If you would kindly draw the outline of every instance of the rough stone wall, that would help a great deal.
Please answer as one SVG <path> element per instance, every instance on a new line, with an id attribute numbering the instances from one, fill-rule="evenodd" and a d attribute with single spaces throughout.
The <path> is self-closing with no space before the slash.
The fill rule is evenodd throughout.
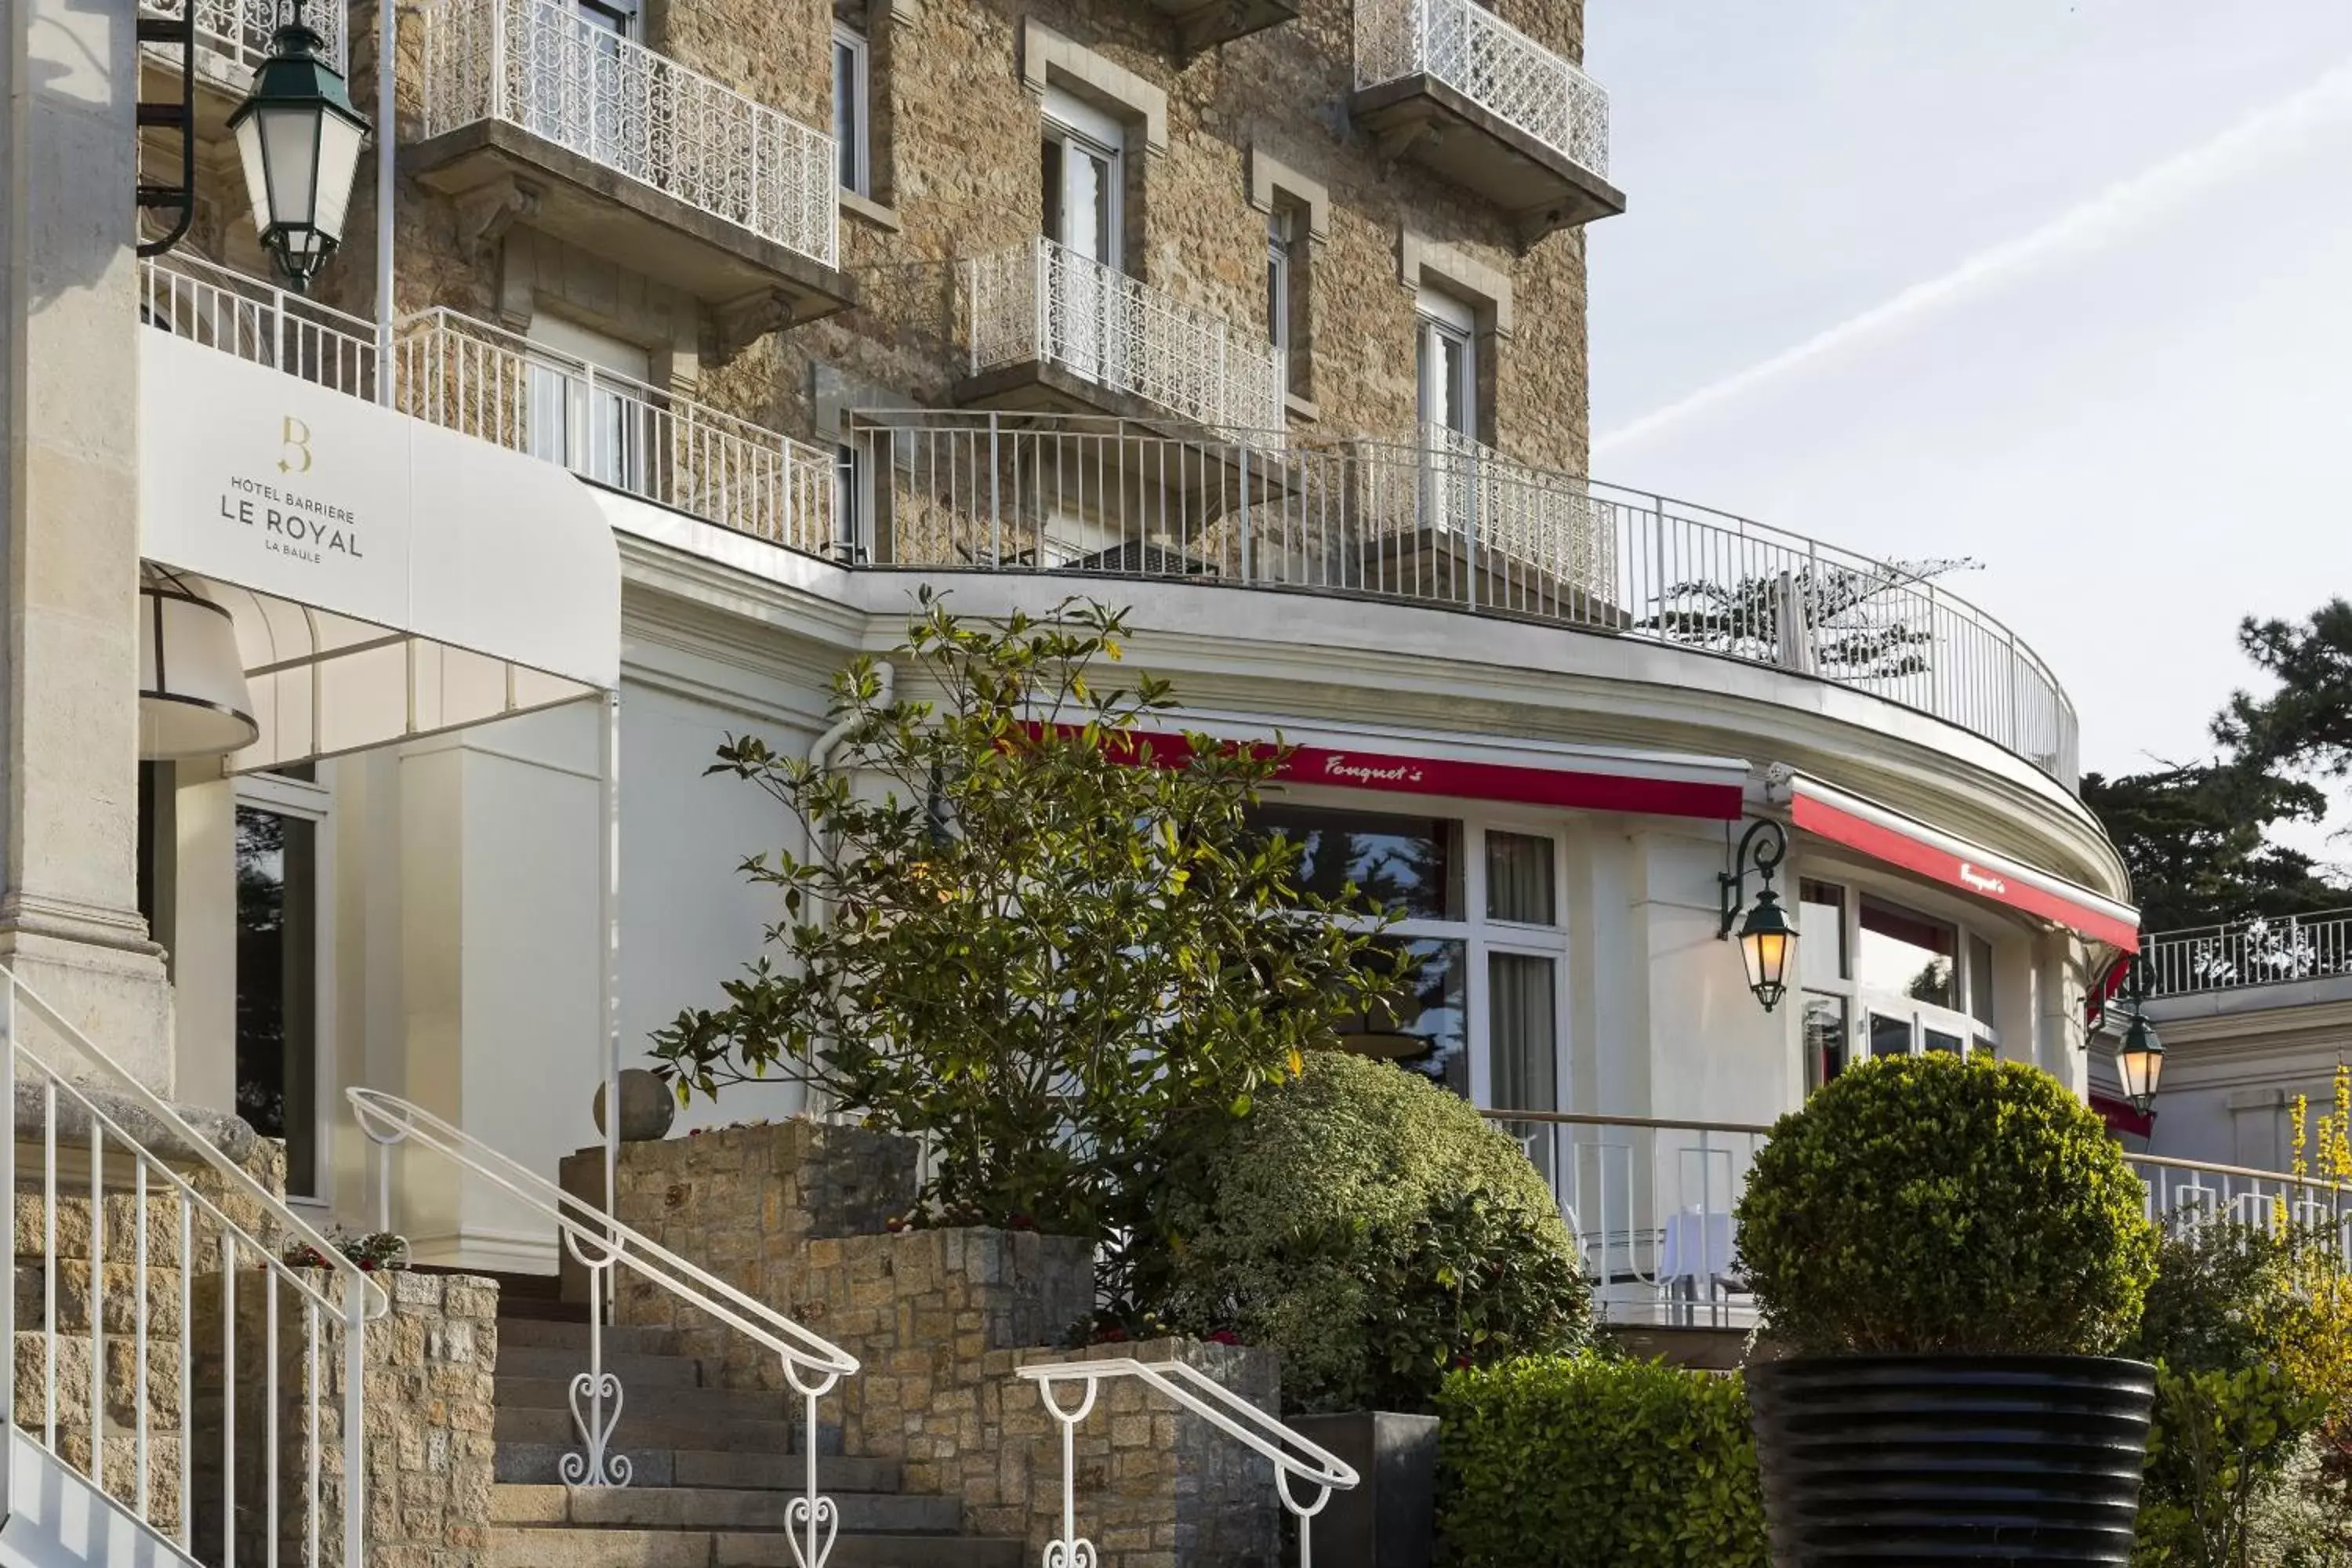
<path id="1" fill-rule="evenodd" d="M 498 1286 L 485 1278 L 402 1273 L 382 1275 L 391 1310 L 363 1331 L 363 1537 L 374 1568 L 473 1568 L 486 1544 L 492 1481 Z M 267 1513 L 259 1504 L 268 1481 L 268 1303 L 260 1271 L 249 1268 L 240 1276 L 235 1306 L 236 1376 L 231 1395 L 223 1348 L 228 1316 L 218 1279 L 199 1280 L 193 1310 L 197 1331 L 195 1542 L 198 1557 L 218 1562 L 225 1461 L 235 1466 L 236 1557 L 263 1562 L 268 1548 Z M 279 1553 L 307 1563 L 310 1533 L 316 1525 L 321 1568 L 341 1563 L 346 1502 L 342 1410 L 347 1374 L 342 1331 L 322 1312 L 314 1324 L 291 1289 L 280 1286 L 276 1348 Z M 315 1510 L 308 1488 L 314 1403 L 320 1480 Z M 233 1450 L 220 1440 L 222 1415 L 233 1399 L 237 1436 Z"/>
<path id="2" fill-rule="evenodd" d="M 1077 1239 L 987 1229 L 888 1231 L 886 1224 L 909 1207 L 915 1188 L 915 1149 L 904 1139 L 797 1121 L 623 1147 L 618 1186 L 621 1220 L 851 1352 L 863 1370 L 819 1403 L 820 1441 L 830 1445 L 835 1422 L 845 1453 L 899 1460 L 909 1490 L 961 1497 L 970 1530 L 1025 1537 L 1034 1558 L 1060 1532 L 1060 1430 L 1017 1368 L 1034 1362 L 1087 1360 L 1107 1353 L 1055 1348 L 1093 1306 L 1092 1248 Z M 1139 1383 L 1108 1383 L 1076 1439 L 1079 1527 L 1101 1550 L 1105 1568 L 1234 1568 L 1275 1561 L 1276 1508 L 1265 1463 Z M 618 1321 L 678 1331 L 687 1352 L 722 1363 L 730 1386 L 781 1388 L 778 1363 L 748 1349 L 742 1337 L 624 1274 Z M 1266 1409 L 1279 1404 L 1273 1353 L 1171 1341 L 1121 1348 L 1141 1360 L 1186 1359 Z M 565 1163 L 565 1185 L 578 1194 L 602 1193 L 601 1151 L 584 1151 Z"/>
<path id="3" fill-rule="evenodd" d="M 404 314 L 436 304 L 515 329 L 549 309 L 653 352 L 656 380 L 802 439 L 831 439 L 819 382 L 855 388 L 857 403 L 942 405 L 969 369 L 963 261 L 1025 244 L 1040 229 L 1040 100 L 1023 85 L 1023 26 L 1033 19 L 1167 94 L 1166 151 L 1129 150 L 1128 270 L 1254 337 L 1263 332 L 1265 215 L 1249 205 L 1249 153 L 1255 147 L 1328 188 L 1328 238 L 1299 241 L 1297 281 L 1312 359 L 1303 381 L 1319 409 L 1313 437 L 1402 437 L 1415 418 L 1413 286 L 1400 275 L 1399 236 L 1408 230 L 1510 280 L 1514 331 L 1484 345 L 1483 436 L 1522 459 L 1580 472 L 1588 448 L 1584 236 L 1557 233 L 1519 255 L 1504 215 L 1410 163 L 1390 163 L 1349 121 L 1355 0 L 1305 0 L 1298 18 L 1176 63 L 1169 23 L 1141 0 L 870 0 L 850 9 L 870 36 L 876 195 L 887 217 L 842 213 L 840 267 L 861 294 L 856 310 L 762 338 L 724 361 L 709 311 L 651 279 L 593 279 L 521 222 L 501 242 L 469 244 L 455 205 L 403 177 L 396 220 L 399 306 Z M 647 12 L 648 42 L 676 58 L 819 129 L 830 129 L 830 9 L 761 0 L 658 0 Z M 197 250 L 258 272 L 234 153 L 225 149 L 209 172 Z M 320 301 L 364 315 L 373 309 L 373 160 L 354 196 L 345 248 L 319 280 Z M 1581 55 L 1580 6 L 1572 0 L 1521 0 L 1499 7 L 1508 20 L 1572 58 Z M 400 136 L 408 144 L 422 134 L 424 18 L 401 17 Z M 374 0 L 352 5 L 354 100 L 373 112 Z"/>

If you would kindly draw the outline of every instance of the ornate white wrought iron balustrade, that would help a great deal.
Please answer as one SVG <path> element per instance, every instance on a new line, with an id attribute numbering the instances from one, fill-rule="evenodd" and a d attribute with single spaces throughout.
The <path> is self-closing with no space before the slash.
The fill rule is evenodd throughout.
<path id="1" fill-rule="evenodd" d="M 2352 973 L 2352 909 L 2295 916 L 2259 917 L 2231 924 L 2157 932 L 2147 936 L 2143 952 L 2150 970 L 2149 995 L 2158 997 L 2243 988 Z"/>
<path id="2" fill-rule="evenodd" d="M 1076 1431 L 1091 1413 L 1104 1383 L 1128 1377 L 1143 1383 L 1271 1462 L 1277 1498 L 1298 1522 L 1301 1568 L 1312 1568 L 1311 1523 L 1336 1491 L 1353 1489 L 1361 1479 L 1348 1464 L 1189 1364 L 1176 1362 L 1148 1363 L 1130 1358 L 1109 1359 L 1020 1367 L 1018 1376 L 1036 1384 L 1042 1402 L 1061 1426 L 1063 1502 L 1061 1536 L 1045 1548 L 1043 1568 L 1091 1568 L 1098 1561 L 1095 1546 L 1076 1529 Z M 1066 1406 L 1056 1392 L 1064 1384 L 1076 1385 L 1075 1403 Z"/>
<path id="3" fill-rule="evenodd" d="M 1607 91 L 1568 59 L 1543 46 L 1474 0 L 1355 0 L 1356 86 L 1364 89 L 1425 73 L 1596 176 L 1607 177 L 1609 162 L 1609 102 Z"/>
<path id="4" fill-rule="evenodd" d="M 973 374 L 1026 362 L 1057 365 L 1084 380 L 1143 399 L 1194 423 L 1219 429 L 1267 431 L 1283 424 L 1279 373 L 1272 345 L 1218 317 L 1051 240 L 1038 237 L 1027 246 L 966 262 L 971 362 Z"/>
<path id="5" fill-rule="evenodd" d="M 591 1280 L 589 1365 L 572 1380 L 571 1404 L 582 1447 L 563 1459 L 561 1473 L 567 1485 L 596 1487 L 627 1486 L 632 1479 L 628 1460 L 613 1447 L 626 1395 L 622 1379 L 605 1365 L 603 1335 L 615 1300 L 617 1269 L 624 1268 L 676 1300 L 736 1331 L 778 1358 L 786 1382 L 803 1405 L 804 1489 L 788 1506 L 787 1523 L 799 1568 L 823 1568 L 838 1531 L 838 1508 L 818 1487 L 818 1401 L 860 1368 L 856 1358 L 782 1313 L 685 1259 L 429 1111 L 388 1093 L 356 1087 L 346 1091 L 362 1132 L 377 1146 L 376 1176 L 382 1228 L 393 1228 L 394 1151 L 403 1148 L 438 1158 L 504 1192 L 554 1230 Z"/>
<path id="6" fill-rule="evenodd" d="M 6 1257 L 40 1257 L 39 1323 L 19 1324 L 19 1290 L 0 1293 L 0 1342 L 17 1346 L 16 1380 L 0 1389 L 17 1431 L 109 1495 L 145 1528 L 205 1562 L 235 1562 L 239 1550 L 299 1542 L 319 1563 L 326 1519 L 340 1508 L 340 1561 L 362 1563 L 364 1332 L 388 1304 L 382 1290 L 299 1215 L 12 973 L 0 968 L 1 1101 L 14 1108 L 15 1136 L 0 1140 L 0 1187 L 14 1194 L 5 1220 Z M 86 1252 L 87 1281 L 62 1280 L 60 1211 L 87 1208 L 86 1236 L 63 1238 Z M 199 1302 L 219 1320 L 217 1346 L 199 1345 Z M 319 1266 L 296 1268 L 286 1261 L 289 1247 L 308 1247 Z M 20 1169 L 20 1145 L 40 1149 L 38 1172 Z M 35 1362 L 22 1355 L 20 1328 L 38 1336 Z M 326 1472 L 328 1452 L 341 1452 L 340 1475 Z M 340 1430 L 321 1431 L 329 1411 Z M 37 1387 L 37 1409 L 22 1401 Z"/>
<path id="7" fill-rule="evenodd" d="M 425 134 L 434 136 L 486 120 L 503 121 L 829 267 L 837 258 L 837 157 L 835 139 L 590 20 L 572 5 L 552 0 L 436 0 L 427 12 Z"/>
<path id="8" fill-rule="evenodd" d="M 142 14 L 178 19 L 194 5 L 198 47 L 247 74 L 269 56 L 271 36 L 283 16 L 284 0 L 139 0 Z M 326 53 L 338 70 L 347 71 L 348 0 L 310 0 L 304 19 L 325 41 Z"/>

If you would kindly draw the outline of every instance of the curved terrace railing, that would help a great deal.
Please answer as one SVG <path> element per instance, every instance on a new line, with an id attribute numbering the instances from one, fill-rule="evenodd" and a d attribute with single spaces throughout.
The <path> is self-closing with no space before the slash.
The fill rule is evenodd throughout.
<path id="1" fill-rule="evenodd" d="M 2238 989 L 2352 973 L 2352 908 L 2295 916 L 2259 917 L 2229 924 L 2180 929 L 2149 934 L 2142 950 L 2150 973 L 2148 995 L 2161 997 Z"/>
<path id="2" fill-rule="evenodd" d="M 1904 564 L 1876 560 L 1739 517 L 1523 463 L 1453 432 L 1427 428 L 1388 440 L 1170 429 L 1108 417 L 929 410 L 853 413 L 842 437 L 851 463 L 737 416 L 611 374 L 446 310 L 403 322 L 394 363 L 394 405 L 415 416 L 560 463 L 590 479 L 785 547 L 860 565 L 950 570 L 1032 570 L 1280 589 L 1423 603 L 1668 644 L 1821 678 L 1943 719 L 2017 753 L 2072 788 L 2077 767 L 2077 715 L 2050 669 L 2005 626 Z M 142 264 L 144 316 L 155 327 L 359 397 L 376 394 L 373 326 L 195 259 Z"/>
<path id="3" fill-rule="evenodd" d="M 1396 440 L 1297 439 L 1284 432 L 1177 434 L 1135 422 L 1092 416 L 926 410 L 857 413 L 845 437 L 856 458 L 859 513 L 840 524 L 873 564 L 938 569 L 1041 569 L 1429 602 L 1681 646 L 1819 677 L 1943 718 L 2017 753 L 2072 787 L 2077 769 L 2077 722 L 2073 706 L 2044 663 L 2004 625 L 1902 563 L 1879 561 L 1737 516 L 1520 463 L 1451 432 L 1422 431 Z"/>

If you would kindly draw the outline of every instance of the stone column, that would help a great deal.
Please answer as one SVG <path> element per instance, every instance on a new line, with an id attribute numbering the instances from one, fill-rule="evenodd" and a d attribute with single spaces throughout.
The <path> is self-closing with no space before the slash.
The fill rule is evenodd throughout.
<path id="1" fill-rule="evenodd" d="M 136 51 L 133 0 L 10 0 L 0 19 L 0 506 L 5 506 L 6 549 L 0 556 L 0 957 L 128 1068 L 160 1090 L 171 1089 L 170 1001 L 161 954 L 136 908 L 138 470 L 138 308 L 134 236 Z"/>

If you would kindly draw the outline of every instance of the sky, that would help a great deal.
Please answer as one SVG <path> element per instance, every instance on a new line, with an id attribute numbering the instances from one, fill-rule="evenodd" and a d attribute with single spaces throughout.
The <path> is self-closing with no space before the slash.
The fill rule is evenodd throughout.
<path id="1" fill-rule="evenodd" d="M 2235 688 L 2258 683 L 2233 637 L 2243 616 L 2298 617 L 2352 587 L 2352 3 L 2339 0 L 1587 0 L 1586 66 L 1612 97 L 1612 173 L 1630 208 L 1589 229 L 1594 476 L 1713 506 L 1864 552 L 1906 558 L 1969 556 L 1982 565 L 1944 582 L 2005 621 L 2053 667 L 2081 715 L 2084 767 L 2116 773 L 2208 752 L 2207 721 Z M 2352 861 L 2352 839 L 2294 836 L 2335 861 Z"/>

